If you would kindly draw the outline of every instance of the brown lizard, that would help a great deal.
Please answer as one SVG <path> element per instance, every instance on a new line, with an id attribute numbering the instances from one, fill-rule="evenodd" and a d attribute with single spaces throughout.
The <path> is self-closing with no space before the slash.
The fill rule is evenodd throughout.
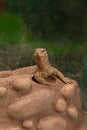
<path id="1" fill-rule="evenodd" d="M 37 70 L 35 74 L 34 73 L 34 78 L 37 82 L 41 84 L 45 84 L 48 85 L 49 83 L 47 80 L 48 78 L 53 76 L 57 77 L 63 81 L 63 82 L 67 84 L 70 83 L 71 83 L 71 82 L 70 78 L 65 77 L 62 72 L 61 72 L 57 69 L 51 66 L 48 59 L 48 55 L 45 49 L 43 48 L 39 48 L 35 50 L 34 57 L 37 64 Z"/>
<path id="2" fill-rule="evenodd" d="M 51 66 L 48 59 L 48 55 L 45 49 L 43 48 L 37 48 L 39 49 L 35 49 L 34 57 L 37 64 L 35 66 L 31 66 L 17 69 L 12 71 L 1 71 L 0 74 L 0 78 L 6 77 L 14 75 L 24 75 L 26 74 L 31 76 L 29 77 L 33 77 L 37 82 L 41 84 L 45 84 L 48 85 L 49 83 L 47 80 L 48 78 L 54 76 L 52 77 L 57 77 L 61 79 L 64 83 L 71 83 L 71 80 L 63 75 L 64 74 L 57 69 Z"/>

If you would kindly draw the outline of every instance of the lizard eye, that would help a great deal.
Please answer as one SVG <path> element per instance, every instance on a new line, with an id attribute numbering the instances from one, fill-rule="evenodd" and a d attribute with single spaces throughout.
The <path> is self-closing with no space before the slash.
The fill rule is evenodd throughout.
<path id="1" fill-rule="evenodd" d="M 43 48 L 42 52 L 46 51 L 44 50 Z"/>

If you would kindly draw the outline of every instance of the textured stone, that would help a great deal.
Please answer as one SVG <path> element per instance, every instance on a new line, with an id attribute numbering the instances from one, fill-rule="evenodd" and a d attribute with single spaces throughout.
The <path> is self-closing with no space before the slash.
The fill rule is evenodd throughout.
<path id="1" fill-rule="evenodd" d="M 7 90 L 5 87 L 0 87 L 0 97 L 4 96 L 6 94 Z"/>
<path id="2" fill-rule="evenodd" d="M 73 119 L 77 119 L 78 117 L 78 112 L 76 108 L 72 105 L 67 108 L 67 112 L 68 116 L 72 118 Z"/>
<path id="3" fill-rule="evenodd" d="M 52 104 L 54 97 L 54 92 L 52 90 L 48 89 L 44 88 L 46 89 L 40 89 L 36 91 L 30 93 L 30 94 L 23 97 L 14 103 L 8 106 L 8 110 L 7 111 L 8 115 L 9 115 L 14 118 L 21 119 L 21 118 L 24 119 L 27 117 L 28 117 L 38 114 L 44 110 Z"/>
<path id="4" fill-rule="evenodd" d="M 8 128 L 0 128 L 0 130 L 22 130 L 18 127 L 10 127 Z"/>
<path id="5" fill-rule="evenodd" d="M 26 90 L 30 89 L 31 85 L 31 80 L 28 78 L 18 77 L 20 78 L 16 78 L 12 83 L 14 89 L 20 91 Z"/>
<path id="6" fill-rule="evenodd" d="M 67 106 L 66 102 L 63 98 L 59 98 L 59 100 L 58 98 L 55 104 L 55 108 L 57 112 L 64 112 L 66 110 Z"/>
<path id="7" fill-rule="evenodd" d="M 61 90 L 61 93 L 64 97 L 69 98 L 73 97 L 73 96 L 75 92 L 75 84 L 65 84 Z"/>
<path id="8" fill-rule="evenodd" d="M 33 127 L 34 125 L 32 120 L 25 120 L 24 122 L 23 120 L 22 126 L 25 128 L 29 128 L 29 129 Z"/>
<path id="9" fill-rule="evenodd" d="M 59 116 L 57 117 L 53 116 L 49 116 L 47 117 L 42 118 L 39 122 L 38 129 L 39 130 L 65 130 L 67 126 L 67 125 L 66 121 L 61 117 Z"/>

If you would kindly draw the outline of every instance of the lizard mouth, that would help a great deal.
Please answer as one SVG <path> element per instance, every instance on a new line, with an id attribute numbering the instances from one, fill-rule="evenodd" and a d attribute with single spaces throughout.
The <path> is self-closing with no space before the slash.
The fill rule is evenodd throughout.
<path id="1" fill-rule="evenodd" d="M 36 55 L 33 57 L 35 57 L 35 61 L 38 61 L 36 62 L 40 61 L 40 58 L 38 54 L 34 54 Z"/>

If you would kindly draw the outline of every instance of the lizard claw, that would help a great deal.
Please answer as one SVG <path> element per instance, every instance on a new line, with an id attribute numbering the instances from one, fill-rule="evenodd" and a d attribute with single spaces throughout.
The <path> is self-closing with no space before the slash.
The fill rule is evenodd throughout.
<path id="1" fill-rule="evenodd" d="M 49 82 L 45 82 L 45 85 L 49 86 L 51 84 Z"/>
<path id="2" fill-rule="evenodd" d="M 65 77 L 64 82 L 67 84 L 71 84 L 72 82 L 70 78 Z"/>

